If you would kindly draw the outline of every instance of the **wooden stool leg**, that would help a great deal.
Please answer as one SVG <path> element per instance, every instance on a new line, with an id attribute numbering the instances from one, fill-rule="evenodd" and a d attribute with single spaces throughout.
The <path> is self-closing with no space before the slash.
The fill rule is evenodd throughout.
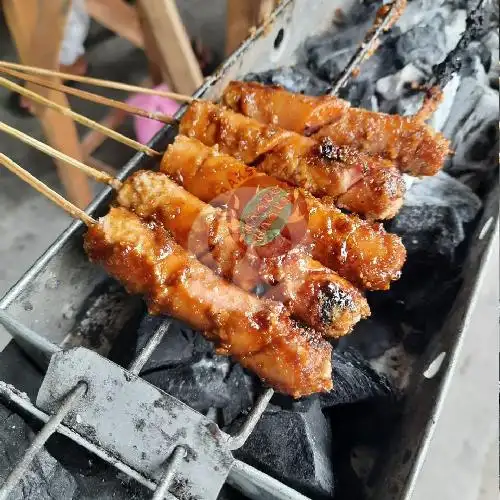
<path id="1" fill-rule="evenodd" d="M 3 5 L 8 27 L 15 43 L 21 62 L 28 65 L 38 66 L 51 69 L 58 69 L 59 50 L 64 31 L 68 7 L 70 3 L 66 0 L 4 0 Z M 49 109 L 35 106 L 36 114 L 40 121 L 45 135 L 49 144 L 76 159 L 83 161 L 83 155 L 77 132 L 76 125 L 72 119 Z M 70 201 L 81 207 L 86 207 L 92 198 L 91 186 L 87 177 L 81 172 L 60 162 L 56 162 L 59 176 Z M 66 96 L 62 93 L 36 86 L 30 86 L 35 91 L 64 106 L 69 106 Z"/>
<path id="2" fill-rule="evenodd" d="M 181 19 L 174 0 L 138 0 L 137 5 L 145 39 L 145 47 L 152 47 L 154 41 L 154 50 L 160 67 L 165 81 L 170 82 L 174 90 L 189 95 L 203 83 L 203 77 L 184 26 Z M 151 35 L 146 40 L 146 34 Z"/>
<path id="3" fill-rule="evenodd" d="M 275 0 L 227 0 L 226 29 L 226 42 L 225 51 L 227 56 L 233 53 L 248 36 L 252 27 L 256 27 L 262 23 L 271 13 L 275 5 Z"/>

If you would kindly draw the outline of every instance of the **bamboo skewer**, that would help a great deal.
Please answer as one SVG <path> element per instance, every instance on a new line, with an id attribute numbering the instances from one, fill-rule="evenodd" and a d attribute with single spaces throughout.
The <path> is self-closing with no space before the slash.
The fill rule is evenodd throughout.
<path id="1" fill-rule="evenodd" d="M 24 133 L 0 121 L 0 130 L 22 141 L 38 150 L 43 152 L 52 157 L 81 170 L 99 182 L 104 182 L 116 189 L 121 188 L 121 182 L 112 176 L 104 172 L 94 169 L 79 161 Z"/>
<path id="2" fill-rule="evenodd" d="M 77 113 L 66 107 L 58 104 L 52 101 L 5 78 L 0 76 L 0 84 L 12 91 L 17 92 L 42 105 L 46 106 L 59 112 L 92 129 L 97 130 L 103 134 L 138 151 L 144 152 L 150 156 L 160 155 L 160 153 L 134 140 L 127 137 L 120 133 L 106 127 L 97 122 Z"/>
<path id="3" fill-rule="evenodd" d="M 173 118 L 162 113 L 148 111 L 125 103 L 86 91 L 70 87 L 66 85 L 57 83 L 53 81 L 26 74 L 13 70 L 5 68 L 0 65 L 0 72 L 19 79 L 74 96 L 86 100 L 114 108 L 119 109 L 131 114 L 151 119 L 160 121 L 164 123 L 171 123 L 175 121 Z"/>
<path id="4" fill-rule="evenodd" d="M 97 222 L 92 217 L 82 210 L 71 203 L 63 197 L 43 183 L 4 154 L 0 152 L 0 163 L 6 168 L 16 175 L 40 193 L 65 211 L 73 217 L 80 220 L 89 227 L 93 225 Z"/>
<path id="5" fill-rule="evenodd" d="M 82 83 L 131 92 L 154 95 L 169 98 L 183 102 L 191 102 L 195 99 L 193 97 L 173 92 L 144 88 L 139 86 L 84 76 L 79 76 L 52 70 L 3 61 L 0 61 L 0 67 L 18 70 L 28 73 L 45 76 L 59 77 L 64 80 L 81 82 Z"/>

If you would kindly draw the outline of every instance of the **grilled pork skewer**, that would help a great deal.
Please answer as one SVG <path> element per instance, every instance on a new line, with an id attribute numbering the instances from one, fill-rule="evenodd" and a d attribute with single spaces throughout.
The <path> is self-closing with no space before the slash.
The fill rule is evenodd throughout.
<path id="1" fill-rule="evenodd" d="M 290 243 L 281 235 L 273 241 L 274 248 L 284 248 L 285 252 L 273 255 L 272 248 L 267 247 L 272 255 L 266 256 L 266 247 L 254 247 L 245 243 L 242 233 L 232 231 L 230 214 L 204 203 L 171 180 L 165 174 L 149 171 L 139 171 L 126 180 L 118 193 L 117 202 L 144 218 L 153 219 L 170 232 L 177 243 L 192 253 L 203 263 L 220 275 L 248 291 L 262 284 L 273 285 L 266 297 L 284 303 L 293 316 L 316 329 L 326 336 L 338 337 L 349 333 L 357 322 L 370 314 L 368 303 L 361 293 L 347 281 L 313 259 L 300 247 L 289 249 Z"/>
<path id="2" fill-rule="evenodd" d="M 377 159 L 348 147 L 338 147 L 328 138 L 318 141 L 271 125 L 267 125 L 212 103 L 198 101 L 191 104 L 181 120 L 180 127 L 181 133 L 199 140 L 208 146 L 217 146 L 225 153 L 231 155 L 247 164 L 253 164 L 261 171 L 308 190 L 315 196 L 331 196 L 337 206 L 362 214 L 371 219 L 383 219 L 393 217 L 401 207 L 405 190 L 405 185 L 400 172 L 385 160 Z"/>
<path id="3" fill-rule="evenodd" d="M 241 290 L 217 276 L 174 242 L 165 229 L 153 221 L 145 221 L 123 207 L 112 208 L 108 214 L 97 221 L 49 188 L 1 152 L 0 163 L 72 216 L 79 219 L 89 227 L 84 237 L 84 247 L 91 260 L 99 263 L 131 292 L 145 295 L 152 313 L 167 314 L 185 321 L 194 328 L 204 331 L 207 338 L 216 343 L 220 352 L 232 356 L 245 367 L 253 371 L 265 382 L 285 393 L 297 397 L 331 389 L 331 346 L 313 330 L 298 327 L 290 318 L 284 306 L 276 302 L 260 299 Z"/>
<path id="4" fill-rule="evenodd" d="M 446 158 L 450 151 L 449 142 L 442 134 L 436 131 L 416 117 L 405 117 L 374 112 L 352 107 L 345 101 L 334 96 L 311 97 L 289 92 L 282 88 L 261 85 L 257 83 L 232 81 L 226 89 L 222 101 L 233 110 L 267 124 L 272 124 L 301 134 L 312 135 L 316 139 L 329 138 L 335 145 L 353 147 L 371 155 L 378 156 L 394 163 L 401 172 L 416 176 L 425 176 L 434 175 L 443 165 Z"/>
<path id="5" fill-rule="evenodd" d="M 399 237 L 385 232 L 381 224 L 368 223 L 353 215 L 346 215 L 333 206 L 326 205 L 308 194 L 272 179 L 235 159 L 188 137 L 178 136 L 173 144 L 169 147 L 162 160 L 161 170 L 172 177 L 187 190 L 204 201 L 216 205 L 225 205 L 234 188 L 246 188 L 251 185 L 254 191 L 273 183 L 285 191 L 292 199 L 298 192 L 302 196 L 307 208 L 307 234 L 313 258 L 359 287 L 372 290 L 384 290 L 389 288 L 392 281 L 400 277 L 401 269 L 406 257 L 406 252 Z"/>
<path id="6" fill-rule="evenodd" d="M 245 367 L 257 374 L 263 381 L 281 392 L 297 397 L 331 389 L 331 346 L 314 331 L 301 328 L 292 322 L 284 305 L 268 300 L 262 300 L 235 287 L 216 275 L 173 241 L 164 228 L 155 222 L 146 222 L 123 207 L 111 209 L 109 213 L 89 228 L 85 236 L 84 248 L 92 261 L 100 264 L 126 287 L 129 292 L 144 295 L 153 314 L 168 314 L 187 322 L 190 326 L 203 332 L 206 337 L 217 344 L 219 353 L 231 355 Z"/>

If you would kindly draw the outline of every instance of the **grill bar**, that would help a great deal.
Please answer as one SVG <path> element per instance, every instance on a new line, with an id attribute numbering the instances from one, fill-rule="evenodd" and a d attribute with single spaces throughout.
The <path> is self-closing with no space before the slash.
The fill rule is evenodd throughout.
<path id="1" fill-rule="evenodd" d="M 176 469 L 181 461 L 186 455 L 186 450 L 182 446 L 178 446 L 174 451 L 170 459 L 164 475 L 154 493 L 152 500 L 163 500 L 168 491 L 170 485 L 174 476 Z"/>
<path id="2" fill-rule="evenodd" d="M 56 414 L 51 417 L 37 435 L 23 456 L 11 472 L 0 490 L 0 500 L 6 500 L 11 492 L 27 472 L 30 466 L 38 453 L 47 441 L 57 430 L 63 420 L 82 396 L 87 392 L 87 386 L 84 382 L 80 382 L 66 397 Z"/>
<path id="3" fill-rule="evenodd" d="M 157 485 L 112 455 L 104 449 L 95 445 L 72 430 L 62 423 L 57 429 L 58 432 L 110 464 L 115 466 L 119 471 L 124 473 L 144 486 L 154 491 Z M 17 391 L 6 384 L 0 382 L 0 394 L 20 408 L 41 421 L 47 423 L 52 417 L 39 409 Z M 0 494 L 3 494 L 3 485 L 0 490 Z"/>
<path id="4" fill-rule="evenodd" d="M 274 393 L 274 389 L 267 389 L 259 398 L 255 405 L 252 409 L 245 423 L 238 433 L 231 437 L 228 444 L 230 450 L 235 450 L 241 448 L 245 443 L 260 419 Z"/>
<path id="5" fill-rule="evenodd" d="M 160 343 L 170 327 L 172 322 L 170 319 L 166 319 L 159 327 L 154 334 L 148 341 L 146 345 L 135 359 L 130 365 L 129 370 L 132 374 L 138 375 L 153 353 Z"/>
<path id="6" fill-rule="evenodd" d="M 345 68 L 333 84 L 329 94 L 332 95 L 337 95 L 340 90 L 347 82 L 350 77 L 372 50 L 376 48 L 375 44 L 381 34 L 388 29 L 393 21 L 393 17 L 398 14 L 406 2 L 406 0 L 395 0 L 389 8 L 383 19 L 375 30 L 369 30 L 363 41 Z"/>

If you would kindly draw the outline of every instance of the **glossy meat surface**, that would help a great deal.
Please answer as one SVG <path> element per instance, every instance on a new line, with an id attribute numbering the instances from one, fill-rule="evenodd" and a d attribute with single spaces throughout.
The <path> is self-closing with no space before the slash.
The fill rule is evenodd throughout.
<path id="1" fill-rule="evenodd" d="M 125 208 L 114 208 L 85 234 L 85 249 L 92 261 L 100 264 L 130 292 L 144 295 L 152 313 L 171 315 L 186 322 L 193 328 L 203 331 L 206 337 L 217 344 L 220 353 L 231 355 L 245 367 L 257 374 L 264 382 L 284 393 L 297 397 L 331 389 L 331 346 L 314 331 L 300 328 L 290 319 L 284 306 L 276 302 L 259 299 L 229 284 L 202 264 L 173 241 L 165 229 L 153 221 L 146 222 Z"/>
<path id="2" fill-rule="evenodd" d="M 307 135 L 311 132 L 317 131 L 320 127 L 342 116 L 350 106 L 349 102 L 335 97 L 327 96 L 315 97 L 286 91 L 278 86 L 268 86 L 253 82 L 231 81 L 223 93 L 223 103 L 235 111 L 244 115 L 255 119 L 262 123 L 273 124 L 288 130 Z"/>
<path id="3" fill-rule="evenodd" d="M 358 195 L 344 197 L 342 206 L 351 211 L 360 213 L 370 218 L 376 219 L 394 215 L 400 206 L 406 189 L 400 172 L 389 162 L 360 152 L 351 147 L 339 147 L 327 138 L 318 141 L 271 125 L 267 125 L 212 103 L 197 101 L 192 104 L 182 118 L 180 129 L 181 133 L 199 140 L 208 146 L 216 146 L 223 152 L 245 163 L 254 165 L 261 171 L 307 190 L 316 196 L 330 196 L 335 199 L 353 189 L 356 193 L 363 192 L 365 200 L 363 204 L 355 203 L 352 207 L 348 206 L 351 200 L 355 200 Z M 370 182 L 362 182 L 365 178 L 377 175 L 375 170 L 389 169 L 391 173 L 390 178 L 384 175 L 378 177 L 376 185 Z M 381 196 L 388 205 L 380 209 Z"/>
<path id="4" fill-rule="evenodd" d="M 274 256 L 271 248 L 254 247 L 245 243 L 242 233 L 233 230 L 232 225 L 233 220 L 228 213 L 210 206 L 191 194 L 161 173 L 149 171 L 139 171 L 126 180 L 118 195 L 117 202 L 142 217 L 155 220 L 171 233 L 176 242 L 195 255 L 203 263 L 220 275 L 249 291 L 258 285 L 267 284 L 270 288 L 266 296 L 285 304 L 293 316 L 328 336 L 335 337 L 347 334 L 360 319 L 369 316 L 369 308 L 366 300 L 356 288 L 332 271 L 314 260 L 299 247 Z M 271 249 L 269 257 L 264 253 Z"/>
<path id="5" fill-rule="evenodd" d="M 249 183 L 253 186 L 265 186 L 273 182 L 289 193 L 299 192 L 307 205 L 307 230 L 304 243 L 309 245 L 313 258 L 359 287 L 373 290 L 388 289 L 392 280 L 399 279 L 406 256 L 406 252 L 399 237 L 385 232 L 382 225 L 369 223 L 356 216 L 345 214 L 333 206 L 321 202 L 306 193 L 278 181 L 274 181 L 266 175 L 239 162 L 232 158 L 204 145 L 197 140 L 179 136 L 174 143 L 170 145 L 162 160 L 161 170 L 171 176 L 193 194 L 204 201 L 216 205 L 225 205 L 235 188 Z"/>
<path id="6" fill-rule="evenodd" d="M 358 108 L 349 107 L 345 101 L 333 96 L 314 97 L 295 94 L 278 87 L 271 87 L 249 82 L 231 82 L 225 91 L 223 102 L 234 110 L 265 123 L 279 126 L 298 133 L 309 135 L 314 132 L 317 139 L 327 137 L 338 146 L 350 146 L 372 155 L 381 157 L 392 162 L 403 172 L 417 176 L 433 175 L 442 167 L 449 152 L 449 140 L 416 117 L 405 117 L 374 112 Z"/>
<path id="7" fill-rule="evenodd" d="M 376 155 L 393 162 L 401 172 L 416 176 L 431 176 L 435 174 L 442 168 L 450 150 L 449 141 L 441 134 L 433 129 L 428 125 L 412 117 L 405 117 L 373 112 L 357 108 L 351 108 L 344 116 L 319 130 L 313 137 L 319 139 L 325 137 L 329 138 L 337 144 L 355 147 L 371 155 Z"/>

